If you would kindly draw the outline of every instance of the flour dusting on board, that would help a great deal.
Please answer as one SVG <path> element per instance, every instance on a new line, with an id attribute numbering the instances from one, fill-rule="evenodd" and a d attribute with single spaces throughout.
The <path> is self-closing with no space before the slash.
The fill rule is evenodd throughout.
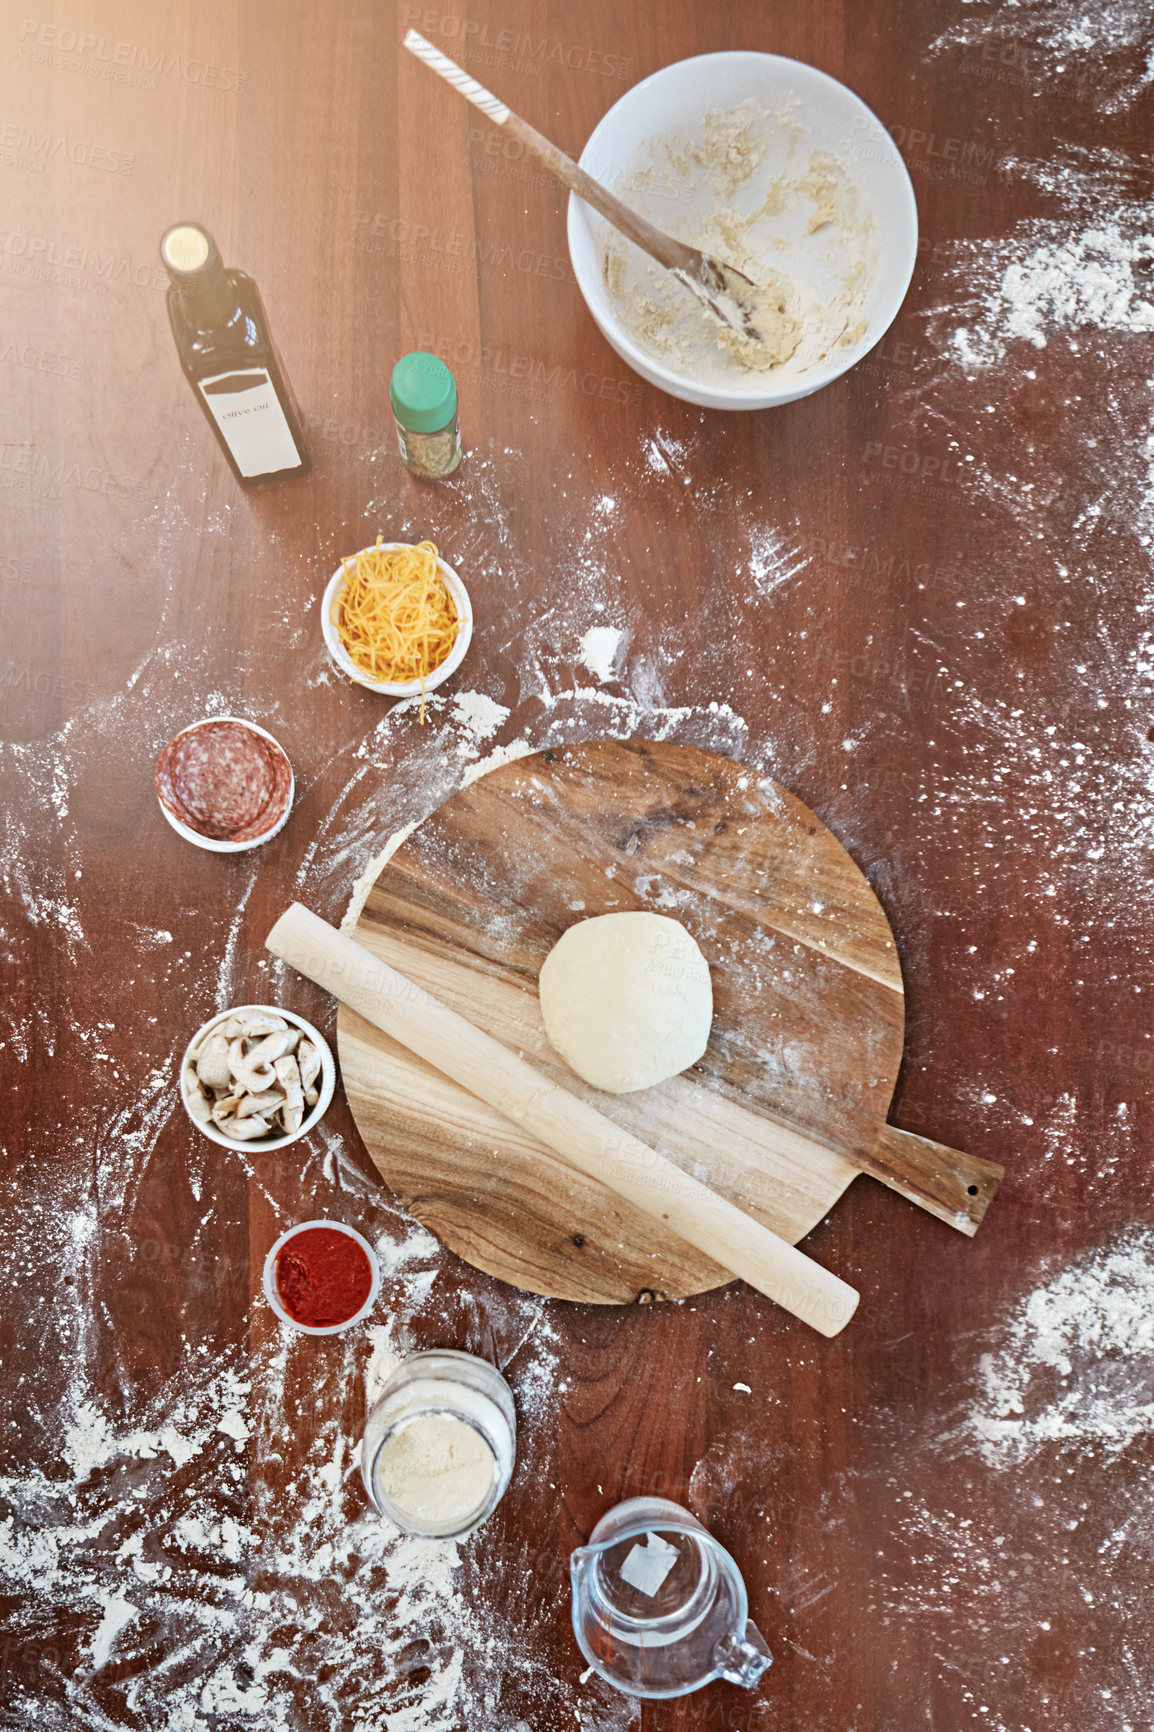
<path id="1" fill-rule="evenodd" d="M 456 758 L 471 759 L 464 769 L 443 752 L 436 753 L 436 797 L 430 801 L 430 777 L 413 789 L 410 804 L 399 806 L 396 787 L 389 790 L 389 808 L 404 815 L 404 821 L 390 832 L 381 816 L 382 830 L 374 837 L 367 828 L 365 804 L 358 804 L 354 817 L 358 847 L 364 849 L 364 867 L 349 884 L 350 898 L 339 919 L 343 930 L 351 932 L 377 875 L 419 822 L 460 786 L 467 786 L 491 771 L 543 748 L 602 736 L 626 739 L 637 735 L 660 740 L 675 738 L 728 755 L 746 756 L 748 725 L 729 705 L 715 701 L 702 705 L 662 706 L 635 697 L 606 692 L 597 687 L 578 686 L 549 692 L 532 738 L 521 737 L 494 748 L 481 759 L 474 748 L 456 751 Z M 397 706 L 378 726 L 362 753 L 371 760 L 398 722 Z M 347 825 L 350 814 L 342 798 L 319 833 L 317 846 L 329 848 L 329 830 Z M 429 701 L 430 728 L 440 724 L 444 706 L 433 693 Z M 362 788 L 362 777 L 358 774 L 346 790 Z M 340 856 L 348 858 L 347 844 L 339 849 Z"/>

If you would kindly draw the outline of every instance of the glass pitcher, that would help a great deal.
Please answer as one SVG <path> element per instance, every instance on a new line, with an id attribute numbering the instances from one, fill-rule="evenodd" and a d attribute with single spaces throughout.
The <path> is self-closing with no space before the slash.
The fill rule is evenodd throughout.
<path id="1" fill-rule="evenodd" d="M 732 1557 L 685 1508 L 665 1499 L 638 1497 L 617 1505 L 599 1520 L 587 1544 L 571 1553 L 572 1615 L 577 1644 L 594 1670 L 619 1691 L 642 1698 L 668 1698 L 684 1695 L 718 1678 L 753 1689 L 773 1659 L 759 1631 L 749 1620 L 745 1583 Z"/>

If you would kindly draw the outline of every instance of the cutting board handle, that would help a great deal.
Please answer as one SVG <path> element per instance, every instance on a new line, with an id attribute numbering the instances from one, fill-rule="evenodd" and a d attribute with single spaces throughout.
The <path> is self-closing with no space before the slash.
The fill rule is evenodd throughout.
<path id="1" fill-rule="evenodd" d="M 1003 1167 L 887 1124 L 882 1127 L 874 1155 L 855 1152 L 853 1158 L 871 1175 L 949 1225 L 973 1237 L 1005 1172 Z"/>

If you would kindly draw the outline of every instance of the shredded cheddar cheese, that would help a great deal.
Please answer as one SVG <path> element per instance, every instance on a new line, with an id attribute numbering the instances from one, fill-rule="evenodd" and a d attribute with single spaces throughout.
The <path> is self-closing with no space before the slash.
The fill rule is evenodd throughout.
<path id="1" fill-rule="evenodd" d="M 359 671 L 375 682 L 406 683 L 419 680 L 421 689 L 420 722 L 425 720 L 425 679 L 446 659 L 455 643 L 460 623 L 455 604 L 438 569 L 438 550 L 432 542 L 386 549 L 380 535 L 375 546 L 343 561 L 345 578 L 332 603 L 331 620 L 348 655 Z"/>

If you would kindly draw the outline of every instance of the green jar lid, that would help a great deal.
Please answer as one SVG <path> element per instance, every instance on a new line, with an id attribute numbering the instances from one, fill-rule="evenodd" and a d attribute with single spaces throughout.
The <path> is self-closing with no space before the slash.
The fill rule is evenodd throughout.
<path id="1" fill-rule="evenodd" d="M 445 427 L 454 419 L 458 404 L 456 385 L 452 373 L 440 358 L 430 353 L 417 351 L 403 356 L 394 367 L 390 384 L 390 399 L 397 420 L 413 432 L 432 433 Z"/>

